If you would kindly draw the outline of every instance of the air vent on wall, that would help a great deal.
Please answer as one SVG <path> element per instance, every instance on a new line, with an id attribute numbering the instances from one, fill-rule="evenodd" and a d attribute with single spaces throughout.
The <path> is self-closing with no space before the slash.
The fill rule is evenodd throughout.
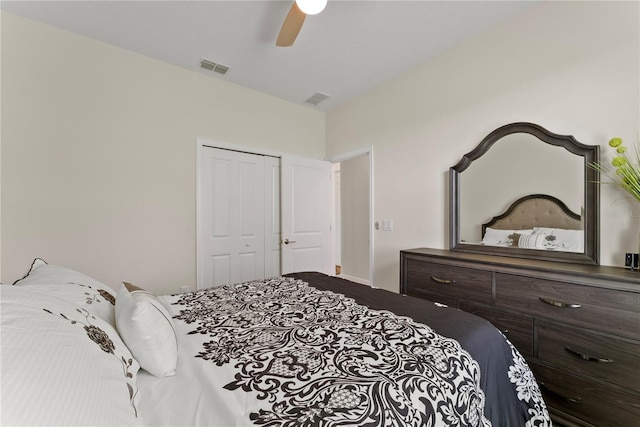
<path id="1" fill-rule="evenodd" d="M 205 69 L 219 73 L 224 75 L 229 69 L 229 67 L 216 63 L 213 62 L 203 58 L 202 60 L 201 58 L 200 66 Z"/>
<path id="2" fill-rule="evenodd" d="M 305 102 L 313 105 L 317 105 L 321 102 L 329 98 L 329 95 L 323 93 L 317 92 L 316 93 L 306 100 L 305 101 Z"/>

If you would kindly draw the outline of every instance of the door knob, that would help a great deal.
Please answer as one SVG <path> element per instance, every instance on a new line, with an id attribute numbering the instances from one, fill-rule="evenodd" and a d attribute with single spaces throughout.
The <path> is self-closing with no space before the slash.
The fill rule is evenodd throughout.
<path id="1" fill-rule="evenodd" d="M 295 243 L 297 242 L 292 240 L 286 239 L 284 239 L 284 243 L 287 244 L 291 243 Z"/>

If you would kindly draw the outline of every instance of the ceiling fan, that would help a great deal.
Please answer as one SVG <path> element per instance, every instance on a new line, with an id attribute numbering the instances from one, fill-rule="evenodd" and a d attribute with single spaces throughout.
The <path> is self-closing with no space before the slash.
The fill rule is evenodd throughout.
<path id="1" fill-rule="evenodd" d="M 327 3 L 327 0 L 296 0 L 293 4 L 283 23 L 275 45 L 281 47 L 285 47 L 292 46 L 300 31 L 307 15 L 314 15 L 321 12 L 325 7 Z"/>

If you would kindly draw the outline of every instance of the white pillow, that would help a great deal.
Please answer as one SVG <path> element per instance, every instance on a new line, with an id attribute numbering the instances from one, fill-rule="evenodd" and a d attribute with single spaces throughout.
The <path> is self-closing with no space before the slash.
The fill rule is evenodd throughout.
<path id="1" fill-rule="evenodd" d="M 138 402 L 137 373 L 140 367 L 111 325 L 74 304 L 42 291 L 36 287 L 2 285 L 0 289 L 0 301 L 2 341 L 2 398 L 1 403 L 2 425 L 81 426 L 115 426 L 142 425 L 137 413 Z"/>
<path id="2" fill-rule="evenodd" d="M 117 293 L 116 304 L 116 325 L 119 333 L 133 354 L 140 364 L 141 368 L 158 377 L 170 376 L 174 375 L 177 362 L 177 339 L 170 315 L 168 311 L 155 295 L 124 281 Z"/>
<path id="3" fill-rule="evenodd" d="M 545 248 L 552 250 L 560 250 L 574 252 L 584 252 L 584 231 L 582 230 L 564 229 L 540 227 L 534 227 L 534 234 L 547 234 Z"/>
<path id="4" fill-rule="evenodd" d="M 512 235 L 515 233 L 522 235 L 531 235 L 534 231 L 533 229 L 513 230 L 508 230 L 494 229 L 488 226 L 485 230 L 485 234 L 482 240 L 482 244 L 488 245 L 511 246 L 513 243 L 513 239 Z"/>
<path id="5" fill-rule="evenodd" d="M 57 296 L 87 310 L 93 315 L 104 320 L 115 328 L 115 291 L 106 285 L 93 278 L 69 268 L 47 264 L 44 260 L 36 257 L 25 277 L 14 282 L 15 286 L 36 288 L 43 292 Z"/>
<path id="6" fill-rule="evenodd" d="M 544 234 L 538 234 L 534 233 L 529 235 L 521 235 L 518 242 L 518 246 L 521 248 L 536 249 L 545 249 L 546 235 Z"/>

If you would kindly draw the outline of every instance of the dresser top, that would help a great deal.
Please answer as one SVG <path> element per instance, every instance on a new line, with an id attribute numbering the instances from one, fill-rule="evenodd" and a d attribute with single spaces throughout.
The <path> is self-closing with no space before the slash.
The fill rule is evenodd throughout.
<path id="1" fill-rule="evenodd" d="M 609 284 L 614 288 L 622 287 L 640 292 L 640 271 L 633 271 L 619 267 L 579 264 L 563 262 L 544 261 L 520 258 L 516 258 L 470 253 L 428 248 L 403 249 L 400 254 L 407 254 L 422 255 L 458 263 L 471 263 L 477 266 L 484 266 L 488 269 L 505 270 L 512 270 L 525 269 L 530 272 L 535 270 L 543 275 L 556 276 L 569 276 L 597 284 Z"/>

